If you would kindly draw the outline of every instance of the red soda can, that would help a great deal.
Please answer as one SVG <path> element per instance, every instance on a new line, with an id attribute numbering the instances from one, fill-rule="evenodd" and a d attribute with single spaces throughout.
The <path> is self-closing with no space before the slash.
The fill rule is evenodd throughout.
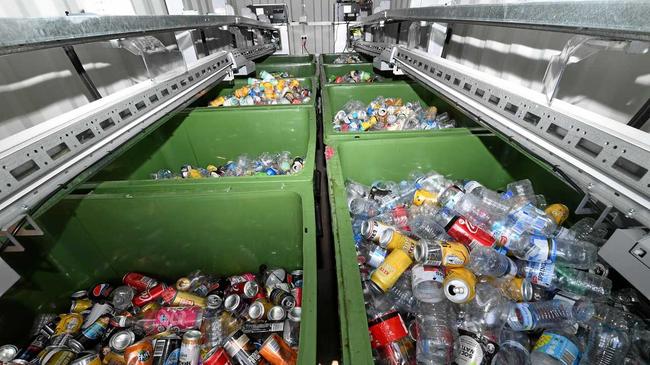
<path id="1" fill-rule="evenodd" d="M 228 279 L 230 286 L 233 286 L 239 283 L 246 283 L 244 282 L 255 280 L 256 276 L 252 273 L 244 273 L 244 274 L 232 276 L 231 275 Z"/>
<path id="2" fill-rule="evenodd" d="M 113 290 L 113 288 L 110 284 L 106 283 L 102 283 L 95 285 L 88 293 L 88 297 L 94 301 L 97 301 L 110 298 L 109 297 L 109 296 Z"/>
<path id="3" fill-rule="evenodd" d="M 203 360 L 203 365 L 232 365 L 228 356 L 225 350 L 221 347 L 215 347 L 209 351 L 206 355 Z"/>
<path id="4" fill-rule="evenodd" d="M 493 247 L 496 240 L 492 235 L 479 227 L 474 225 L 465 218 L 461 216 L 456 216 L 451 219 L 445 228 L 449 236 L 450 236 L 460 243 L 464 244 L 470 248 L 478 244 L 488 247 Z"/>
<path id="5" fill-rule="evenodd" d="M 139 291 L 147 290 L 159 284 L 155 279 L 151 278 L 139 273 L 130 272 L 126 274 L 123 278 L 123 283 Z"/>
<path id="6" fill-rule="evenodd" d="M 302 287 L 296 287 L 292 289 L 291 288 L 291 293 L 295 299 L 295 306 L 297 307 L 301 307 L 302 301 Z"/>
<path id="7" fill-rule="evenodd" d="M 160 298 L 167 287 L 165 284 L 161 283 L 149 289 L 143 291 L 139 294 L 133 298 L 133 305 L 140 307 L 144 305 Z"/>

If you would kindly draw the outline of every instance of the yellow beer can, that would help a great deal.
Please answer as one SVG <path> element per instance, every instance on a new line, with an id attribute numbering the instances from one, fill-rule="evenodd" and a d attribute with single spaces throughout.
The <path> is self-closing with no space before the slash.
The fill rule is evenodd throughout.
<path id="1" fill-rule="evenodd" d="M 396 282 L 404 272 L 412 263 L 411 257 L 405 252 L 400 249 L 392 251 L 386 258 L 382 264 L 371 274 L 371 281 L 377 285 L 384 292 L 388 291 Z"/>
<path id="2" fill-rule="evenodd" d="M 448 300 L 458 304 L 466 303 L 472 300 L 475 295 L 475 287 L 477 280 L 474 274 L 470 271 L 464 268 L 450 268 L 448 269 L 443 283 L 444 293 Z"/>

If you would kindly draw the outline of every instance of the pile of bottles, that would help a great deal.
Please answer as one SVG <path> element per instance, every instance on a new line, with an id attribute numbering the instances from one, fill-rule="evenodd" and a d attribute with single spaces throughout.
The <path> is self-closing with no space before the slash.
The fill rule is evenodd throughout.
<path id="1" fill-rule="evenodd" d="M 178 279 L 174 285 L 168 285 L 158 280 L 139 273 L 127 273 L 118 287 L 103 282 L 88 290 L 72 293 L 70 311 L 64 314 L 40 315 L 34 324 L 31 341 L 20 350 L 14 345 L 0 346 L 0 363 L 20 365 L 32 364 L 81 365 L 214 365 L 296 364 L 299 343 L 302 289 L 302 269 L 287 273 L 284 269 L 261 266 L 258 274 L 250 273 L 221 278 L 196 271 Z"/>
<path id="2" fill-rule="evenodd" d="M 337 84 L 350 83 L 368 83 L 385 81 L 383 77 L 379 75 L 365 71 L 361 70 L 354 70 L 342 75 L 337 76 L 333 75 L 329 77 L 328 82 Z"/>
<path id="3" fill-rule="evenodd" d="M 335 60 L 334 58 L 333 64 L 352 64 L 362 63 L 366 62 L 364 61 L 356 54 L 340 54 Z"/>
<path id="4" fill-rule="evenodd" d="M 205 168 L 188 165 L 182 166 L 179 173 L 175 173 L 168 169 L 162 169 L 151 174 L 151 178 L 155 180 L 168 179 L 197 179 L 215 177 L 250 176 L 262 176 L 289 175 L 299 173 L 304 168 L 304 161 L 302 157 L 293 157 L 289 151 L 284 151 L 276 154 L 268 153 L 262 153 L 257 157 L 252 159 L 246 154 L 239 155 L 234 161 L 229 161 L 225 164 L 218 166 L 210 164 Z"/>
<path id="5" fill-rule="evenodd" d="M 352 132 L 382 130 L 394 131 L 405 130 L 426 130 L 452 128 L 456 127 L 456 122 L 446 112 L 439 114 L 435 106 L 425 108 L 417 101 L 404 103 L 401 98 L 387 98 L 379 96 L 366 105 L 359 100 L 351 100 L 346 103 L 343 108 L 336 113 L 332 122 L 334 130 L 338 132 Z"/>
<path id="6" fill-rule="evenodd" d="M 297 79 L 279 78 L 263 70 L 260 74 L 260 79 L 254 78 L 248 78 L 246 86 L 236 89 L 233 94 L 225 96 L 220 96 L 209 102 L 209 106 L 217 107 L 263 105 L 286 104 L 297 104 L 308 103 L 311 99 L 311 91 L 307 88 L 303 87 L 301 81 Z"/>
<path id="7" fill-rule="evenodd" d="M 568 228 L 562 226 L 569 214 L 569 209 L 561 204 L 547 204 L 543 196 L 535 194 L 529 179 L 509 183 L 504 192 L 493 191 L 476 181 L 454 181 L 433 171 L 427 174 L 413 173 L 407 181 L 380 181 L 368 186 L 350 180 L 346 182 L 347 202 L 351 215 L 364 294 L 372 349 L 377 364 L 556 364 L 639 364 L 650 355 L 650 332 L 645 322 L 636 315 L 639 296 L 631 287 L 612 293 L 612 284 L 605 269 L 596 274 L 598 246 L 604 243 L 607 230 L 594 226 L 595 220 L 584 217 Z"/>

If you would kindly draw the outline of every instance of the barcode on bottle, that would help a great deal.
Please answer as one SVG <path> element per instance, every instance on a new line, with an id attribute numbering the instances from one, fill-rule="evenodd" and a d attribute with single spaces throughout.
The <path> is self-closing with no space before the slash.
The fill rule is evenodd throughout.
<path id="1" fill-rule="evenodd" d="M 274 340 L 272 340 L 268 342 L 267 345 L 270 351 L 271 351 L 274 353 L 279 353 L 280 351 L 280 346 L 278 342 Z"/>
<path id="2" fill-rule="evenodd" d="M 576 359 L 576 356 L 572 353 L 568 351 L 564 351 L 561 359 L 559 360 L 565 365 L 573 365 Z"/>

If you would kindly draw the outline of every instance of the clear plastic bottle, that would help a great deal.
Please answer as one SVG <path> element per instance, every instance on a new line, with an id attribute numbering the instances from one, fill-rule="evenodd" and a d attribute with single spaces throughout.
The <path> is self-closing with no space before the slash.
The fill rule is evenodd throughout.
<path id="1" fill-rule="evenodd" d="M 437 194 L 439 194 L 449 186 L 453 184 L 453 182 L 445 177 L 445 176 L 433 171 L 424 174 L 418 171 L 419 172 L 411 172 L 410 177 L 415 183 L 415 187 L 418 189 L 423 189 L 431 192 Z"/>
<path id="2" fill-rule="evenodd" d="M 393 306 L 403 312 L 413 312 L 417 301 L 413 294 L 411 286 L 411 271 L 406 271 L 398 280 L 392 288 L 387 292 L 387 296 L 391 302 Z"/>
<path id="3" fill-rule="evenodd" d="M 500 334 L 506 319 L 506 313 L 510 303 L 497 289 L 484 281 L 476 285 L 475 299 L 462 306 L 463 315 L 458 326 L 459 336 L 455 345 L 455 363 L 459 365 L 466 365 L 475 364 L 479 365 L 490 364 L 497 352 Z"/>
<path id="4" fill-rule="evenodd" d="M 573 305 L 564 300 L 554 299 L 554 300 L 525 303 L 519 303 L 513 304 L 510 308 L 507 322 L 511 329 L 518 331 L 525 331 L 541 329 L 555 328 L 574 325 L 577 322 L 583 322 L 588 320 L 594 315 L 594 308 L 593 303 L 587 300 L 581 300 L 574 303 Z"/>
<path id="5" fill-rule="evenodd" d="M 546 213 L 529 202 L 519 202 L 513 206 L 507 215 L 505 221 L 505 226 L 512 228 L 514 232 L 521 234 L 528 232 L 529 233 L 538 234 L 550 237 L 557 228 L 557 224 Z"/>
<path id="6" fill-rule="evenodd" d="M 458 334 L 455 321 L 456 313 L 450 302 L 444 301 L 436 304 L 420 303 L 416 317 L 417 334 L 416 349 L 416 359 L 418 364 L 426 365 L 449 364 L 453 360 L 454 348 L 454 342 Z"/>
<path id="7" fill-rule="evenodd" d="M 348 207 L 351 214 L 358 217 L 366 219 L 371 218 L 379 214 L 379 205 L 376 201 L 368 199 L 358 197 L 350 200 Z"/>
<path id="8" fill-rule="evenodd" d="M 597 314 L 590 323 L 591 325 L 585 353 L 581 359 L 580 364 L 585 365 L 591 364 L 606 365 L 621 364 L 624 360 L 631 346 L 630 330 L 627 316 L 620 310 L 604 305 L 598 307 Z"/>
<path id="9" fill-rule="evenodd" d="M 208 303 L 206 309 L 204 310 L 200 330 L 202 334 L 201 347 L 203 351 L 208 351 L 216 346 L 220 346 L 227 333 L 224 333 L 221 322 L 219 318 L 220 309 L 222 302 L 220 297 L 212 295 L 208 297 Z"/>
<path id="10" fill-rule="evenodd" d="M 444 273 L 442 268 L 435 266 L 416 264 L 411 268 L 411 280 L 413 296 L 419 301 L 425 303 L 439 303 L 446 297 L 443 291 Z"/>
<path id="11" fill-rule="evenodd" d="M 506 188 L 507 190 L 505 194 L 504 194 L 507 199 L 516 202 L 530 202 L 536 205 L 536 195 L 533 188 L 530 180 L 526 179 L 523 180 L 515 181 L 508 184 Z"/>
<path id="12" fill-rule="evenodd" d="M 540 263 L 536 262 L 517 261 L 518 271 L 518 275 L 529 279 L 532 283 L 546 288 L 550 290 L 557 289 L 563 290 L 577 295 L 591 297 L 598 297 L 610 295 L 612 283 L 608 278 L 592 274 L 588 272 L 573 269 L 566 267 L 558 266 L 551 262 L 544 262 Z"/>
<path id="13" fill-rule="evenodd" d="M 501 198 L 499 194 L 487 188 L 475 181 L 467 181 L 464 185 L 465 194 L 454 209 L 469 219 L 474 223 L 489 228 L 495 222 L 504 219 L 511 207 L 507 202 Z"/>
<path id="14" fill-rule="evenodd" d="M 471 250 L 469 264 L 465 267 L 479 276 L 488 276 L 496 278 L 510 278 L 515 276 L 517 272 L 517 266 L 511 259 L 506 256 L 500 254 L 492 248 L 478 245 Z"/>
<path id="15" fill-rule="evenodd" d="M 597 254 L 598 248 L 594 245 L 588 242 L 579 240 L 573 240 L 562 238 L 556 238 L 537 235 L 524 234 L 513 240 L 508 240 L 507 249 L 509 253 L 516 257 L 524 260 L 537 262 L 554 261 L 557 265 L 583 269 L 588 269 L 594 266 L 597 259 Z"/>
<path id="16" fill-rule="evenodd" d="M 357 247 L 358 253 L 358 258 L 359 264 L 364 264 L 370 267 L 375 268 L 379 267 L 386 257 L 387 251 L 383 248 L 377 245 L 373 244 L 366 243 L 362 243 Z"/>
<path id="17" fill-rule="evenodd" d="M 529 280 L 521 277 L 508 278 L 489 278 L 488 276 L 487 281 L 492 285 L 499 289 L 503 295 L 517 302 L 527 302 L 531 300 L 533 296 L 533 287 Z"/>
<path id="18" fill-rule="evenodd" d="M 597 246 L 602 246 L 606 241 L 605 237 L 607 234 L 607 229 L 601 226 L 595 227 L 596 220 L 590 217 L 585 217 L 576 222 L 571 228 L 559 227 L 555 234 L 556 238 L 575 239 L 591 242 Z"/>
<path id="19" fill-rule="evenodd" d="M 433 240 L 440 237 L 446 237 L 447 235 L 445 230 L 432 215 L 419 215 L 412 218 L 409 225 L 413 233 L 422 239 Z"/>
<path id="20" fill-rule="evenodd" d="M 530 342 L 527 334 L 504 328 L 501 332 L 499 344 L 499 349 L 492 363 L 494 365 L 530 365 Z"/>
<path id="21" fill-rule="evenodd" d="M 537 365 L 577 365 L 582 351 L 582 343 L 575 335 L 575 329 L 572 327 L 564 327 L 563 329 L 545 330 L 533 347 L 531 354 L 531 363 Z"/>

